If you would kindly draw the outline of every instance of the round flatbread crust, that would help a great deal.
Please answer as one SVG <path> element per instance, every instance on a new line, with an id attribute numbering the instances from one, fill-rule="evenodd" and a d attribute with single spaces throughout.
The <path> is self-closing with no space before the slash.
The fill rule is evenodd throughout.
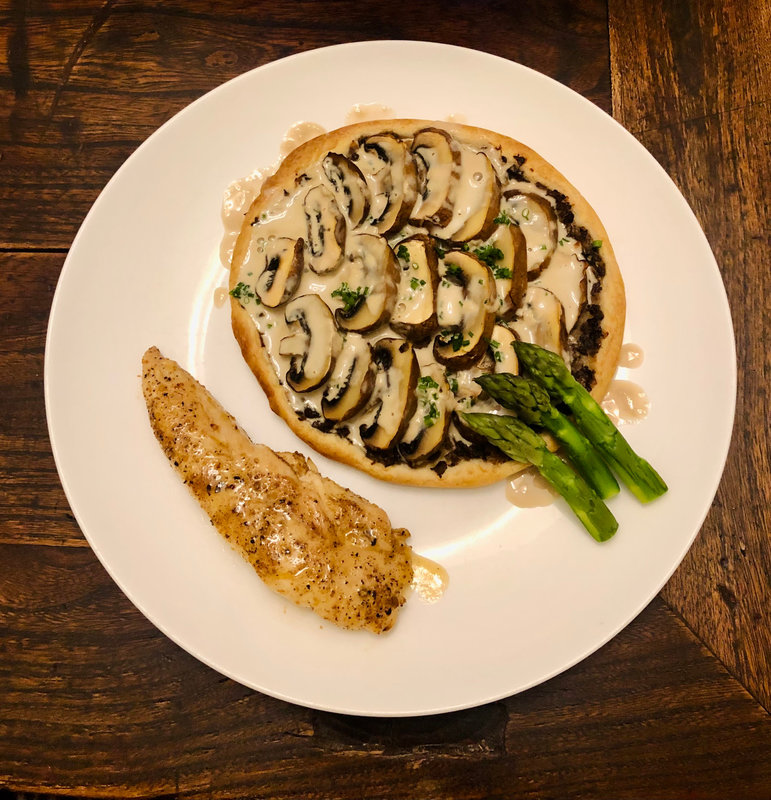
<path id="1" fill-rule="evenodd" d="M 524 144 L 500 134 L 477 127 L 424 120 L 401 119 L 356 123 L 317 137 L 295 149 L 283 160 L 275 173 L 265 181 L 259 194 L 248 211 L 232 257 L 229 289 L 233 289 L 238 281 L 239 271 L 250 243 L 251 225 L 286 189 L 293 189 L 297 177 L 329 152 L 347 152 L 351 144 L 361 138 L 388 130 L 402 137 L 410 137 L 420 129 L 431 126 L 446 129 L 461 143 L 480 148 L 489 145 L 501 148 L 503 154 L 525 156 L 522 172 L 532 181 L 537 181 L 564 194 L 572 206 L 576 223 L 586 228 L 594 238 L 602 241 L 602 256 L 606 269 L 599 300 L 603 315 L 604 336 L 598 352 L 590 361 L 596 378 L 591 394 L 599 401 L 604 397 L 616 370 L 623 337 L 625 314 L 625 295 L 623 281 L 607 232 L 592 207 L 566 178 L 533 150 Z M 259 333 L 247 310 L 231 295 L 232 328 L 245 360 L 267 396 L 272 410 L 284 420 L 295 434 L 321 454 L 359 469 L 379 479 L 399 484 L 428 487 L 467 488 L 487 485 L 516 474 L 529 465 L 509 461 L 466 460 L 438 470 L 430 466 L 412 467 L 404 463 L 386 465 L 369 457 L 362 449 L 332 432 L 323 432 L 304 419 L 299 418 L 288 399 L 264 347 Z"/>

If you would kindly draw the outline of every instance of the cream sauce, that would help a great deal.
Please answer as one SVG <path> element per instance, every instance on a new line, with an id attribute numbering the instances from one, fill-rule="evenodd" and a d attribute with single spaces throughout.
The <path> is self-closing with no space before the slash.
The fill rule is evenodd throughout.
<path id="1" fill-rule="evenodd" d="M 637 368 L 641 366 L 644 360 L 644 352 L 640 346 L 632 343 L 627 343 L 622 346 L 619 355 L 618 368 Z"/>
<path id="2" fill-rule="evenodd" d="M 228 289 L 224 287 L 219 287 L 214 291 L 213 298 L 215 308 L 220 308 L 224 306 L 227 300 L 228 296 Z"/>
<path id="3" fill-rule="evenodd" d="M 286 157 L 288 154 L 301 145 L 318 136 L 322 135 L 328 131 L 318 123 L 302 121 L 294 124 L 290 127 L 284 136 L 280 145 L 279 150 L 282 158 Z"/>
<path id="4" fill-rule="evenodd" d="M 363 104 L 355 104 L 347 113 L 345 117 L 345 124 L 352 124 L 367 121 L 385 119 L 392 119 L 396 117 L 396 113 L 392 107 L 378 103 L 365 103 Z"/>
<path id="5" fill-rule="evenodd" d="M 434 228 L 433 232 L 442 239 L 461 235 L 464 229 L 481 228 L 480 216 L 483 220 L 487 213 L 495 175 L 493 168 L 485 153 L 476 151 L 468 147 L 461 147 L 461 171 L 456 189 L 453 218 L 444 228 Z"/>
<path id="6" fill-rule="evenodd" d="M 412 589 L 426 602 L 433 603 L 439 600 L 445 592 L 449 583 L 449 575 L 446 569 L 439 564 L 425 557 L 413 552 L 412 557 L 413 574 Z"/>
<path id="7" fill-rule="evenodd" d="M 531 508 L 548 506 L 556 500 L 558 494 L 544 478 L 533 467 L 520 473 L 511 479 L 506 488 L 506 498 L 513 505 L 519 508 Z"/>
<path id="8" fill-rule="evenodd" d="M 277 165 L 273 165 L 255 170 L 249 175 L 232 182 L 224 192 L 221 214 L 224 230 L 223 236 L 220 247 L 220 261 L 225 268 L 229 268 L 234 247 L 244 221 L 245 216 L 249 208 L 257 197 L 266 178 L 273 174 Z"/>
<path id="9" fill-rule="evenodd" d="M 578 318 L 580 310 L 586 299 L 586 278 L 580 245 L 572 239 L 570 243 L 557 247 L 548 265 L 533 283 L 551 291 L 561 301 L 564 311 L 565 325 L 568 333 L 572 330 Z"/>
<path id="10" fill-rule="evenodd" d="M 650 408 L 650 401 L 643 388 L 632 382 L 624 380 L 613 380 L 607 393 L 601 404 L 604 411 L 615 423 L 631 423 L 640 421 L 648 415 Z"/>

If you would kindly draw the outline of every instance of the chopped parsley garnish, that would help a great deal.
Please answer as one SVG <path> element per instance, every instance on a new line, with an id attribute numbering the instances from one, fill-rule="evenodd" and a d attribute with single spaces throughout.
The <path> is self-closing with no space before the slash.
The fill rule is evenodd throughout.
<path id="1" fill-rule="evenodd" d="M 540 249 L 543 250 L 547 250 L 547 246 L 544 244 L 545 245 L 541 245 Z"/>
<path id="2" fill-rule="evenodd" d="M 423 279 L 419 279 L 413 276 L 410 280 L 410 288 L 415 291 L 426 284 L 426 281 Z"/>
<path id="3" fill-rule="evenodd" d="M 344 313 L 349 313 L 359 306 L 363 301 L 365 297 L 369 294 L 369 287 L 359 287 L 355 290 L 350 289 L 347 283 L 343 282 L 341 286 L 332 292 L 332 297 L 338 297 L 342 300 Z"/>
<path id="4" fill-rule="evenodd" d="M 496 279 L 512 279 L 512 272 L 509 268 L 503 267 L 493 267 L 493 274 Z"/>
<path id="5" fill-rule="evenodd" d="M 453 394 L 457 394 L 459 389 L 459 384 L 457 378 L 454 376 L 447 375 L 448 384 Z"/>
<path id="6" fill-rule="evenodd" d="M 404 244 L 400 244 L 397 249 L 396 255 L 399 259 L 407 261 L 410 259 L 409 249 Z"/>
<path id="7" fill-rule="evenodd" d="M 430 388 L 438 389 L 439 385 L 431 376 L 427 375 L 420 377 L 418 381 L 418 390 L 426 391 Z"/>
<path id="8" fill-rule="evenodd" d="M 441 335 L 444 344 L 449 345 L 452 347 L 453 352 L 457 352 L 463 347 L 470 345 L 470 339 L 464 337 L 464 333 L 461 331 L 442 330 Z M 472 336 L 469 332 L 466 336 Z"/>
<path id="9" fill-rule="evenodd" d="M 501 214 L 492 221 L 497 224 L 510 224 L 511 220 L 505 210 L 501 210 Z"/>
<path id="10" fill-rule="evenodd" d="M 600 249 L 604 241 L 600 240 L 594 240 L 592 243 L 592 247 L 595 249 Z"/>
<path id="11" fill-rule="evenodd" d="M 493 245 L 484 245 L 484 246 L 477 248 L 473 251 L 475 256 L 488 265 L 488 266 L 493 267 L 496 262 L 501 260 L 504 256 L 503 251 Z"/>
<path id="12" fill-rule="evenodd" d="M 229 293 L 231 296 L 240 301 L 246 302 L 250 299 L 256 299 L 257 304 L 260 305 L 260 300 L 256 296 L 253 290 L 245 282 L 239 282 Z"/>
<path id="13" fill-rule="evenodd" d="M 446 274 L 460 279 L 463 275 L 463 272 L 460 266 L 456 264 L 446 264 L 445 272 Z"/>
<path id="14" fill-rule="evenodd" d="M 463 252 L 468 252 L 470 249 L 470 245 L 466 242 L 464 242 L 461 247 L 461 250 L 465 251 Z"/>
<path id="15" fill-rule="evenodd" d="M 437 404 L 439 397 L 438 393 L 439 385 L 431 376 L 426 375 L 419 378 L 417 387 L 421 404 L 425 409 L 425 414 L 423 420 L 426 428 L 432 427 L 438 419 L 440 414 L 439 408 Z"/>
<path id="16" fill-rule="evenodd" d="M 434 249 L 438 258 L 443 260 L 446 254 L 446 251 L 437 244 L 434 244 Z"/>
<path id="17" fill-rule="evenodd" d="M 521 212 L 523 219 L 528 220 L 529 220 L 530 216 L 530 210 L 527 206 Z"/>
<path id="18" fill-rule="evenodd" d="M 568 238 L 564 237 L 560 239 L 558 243 L 561 246 L 563 246 L 569 241 Z"/>

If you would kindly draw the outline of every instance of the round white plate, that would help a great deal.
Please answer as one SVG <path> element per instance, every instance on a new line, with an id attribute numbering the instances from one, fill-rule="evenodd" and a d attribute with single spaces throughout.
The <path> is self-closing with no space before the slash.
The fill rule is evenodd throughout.
<path id="1" fill-rule="evenodd" d="M 63 268 L 50 317 L 45 366 L 46 409 L 55 458 L 70 504 L 88 541 L 117 584 L 153 623 L 187 651 L 222 673 L 265 693 L 303 705 L 353 714 L 420 715 L 478 705 L 529 688 L 577 663 L 621 630 L 651 600 L 682 559 L 707 513 L 723 468 L 732 426 L 735 390 L 735 354 L 729 311 L 718 269 L 697 221 L 669 178 L 637 141 L 589 101 L 535 71 L 490 55 L 450 46 L 412 42 L 369 42 L 315 50 L 270 64 L 230 81 L 189 106 L 149 138 L 112 178 L 82 225 Z M 443 564 L 450 574 L 450 587 L 439 603 L 411 596 L 392 632 L 381 637 L 339 630 L 272 594 L 218 535 L 168 464 L 149 427 L 140 387 L 140 358 L 154 344 L 202 381 L 258 442 L 313 454 L 271 413 L 230 332 L 228 306 L 214 307 L 213 290 L 227 281 L 218 259 L 221 195 L 230 182 L 276 160 L 283 133 L 300 119 L 338 128 L 354 103 L 383 103 L 402 116 L 441 120 L 454 114 L 527 143 L 556 165 L 583 193 L 604 221 L 620 262 L 628 293 L 627 339 L 645 350 L 645 364 L 628 377 L 643 386 L 653 403 L 649 418 L 624 430 L 633 445 L 658 468 L 671 487 L 668 495 L 644 508 L 625 491 L 610 504 L 621 525 L 615 539 L 600 546 L 586 534 L 561 502 L 543 509 L 519 510 L 506 503 L 503 484 L 476 490 L 427 490 L 391 486 L 315 455 L 321 471 L 385 508 L 395 526 L 408 527 L 415 550 Z"/>

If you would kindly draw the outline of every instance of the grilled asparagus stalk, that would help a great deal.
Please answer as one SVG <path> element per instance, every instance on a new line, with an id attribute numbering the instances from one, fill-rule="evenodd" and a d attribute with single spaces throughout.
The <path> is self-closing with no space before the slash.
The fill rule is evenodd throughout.
<path id="1" fill-rule="evenodd" d="M 618 528 L 618 523 L 603 501 L 579 475 L 557 456 L 549 451 L 542 438 L 516 417 L 477 413 L 464 413 L 462 416 L 466 424 L 476 432 L 486 437 L 488 441 L 514 460 L 533 464 L 541 474 L 561 495 L 593 538 L 601 542 L 610 539 Z"/>
<path id="2" fill-rule="evenodd" d="M 648 462 L 636 454 L 596 401 L 573 377 L 559 355 L 530 343 L 515 341 L 513 344 L 519 360 L 531 377 L 544 387 L 554 401 L 564 403 L 571 411 L 576 425 L 601 453 L 611 468 L 636 497 L 642 502 L 648 502 L 667 492 L 667 485 Z"/>
<path id="3" fill-rule="evenodd" d="M 500 373 L 482 375 L 474 379 L 490 396 L 505 408 L 515 411 L 518 417 L 528 425 L 546 429 L 562 444 L 569 458 L 580 473 L 602 499 L 607 499 L 619 493 L 619 485 L 608 467 L 588 439 L 562 414 L 551 403 L 548 393 L 539 385 L 531 379 L 522 376 Z"/>

